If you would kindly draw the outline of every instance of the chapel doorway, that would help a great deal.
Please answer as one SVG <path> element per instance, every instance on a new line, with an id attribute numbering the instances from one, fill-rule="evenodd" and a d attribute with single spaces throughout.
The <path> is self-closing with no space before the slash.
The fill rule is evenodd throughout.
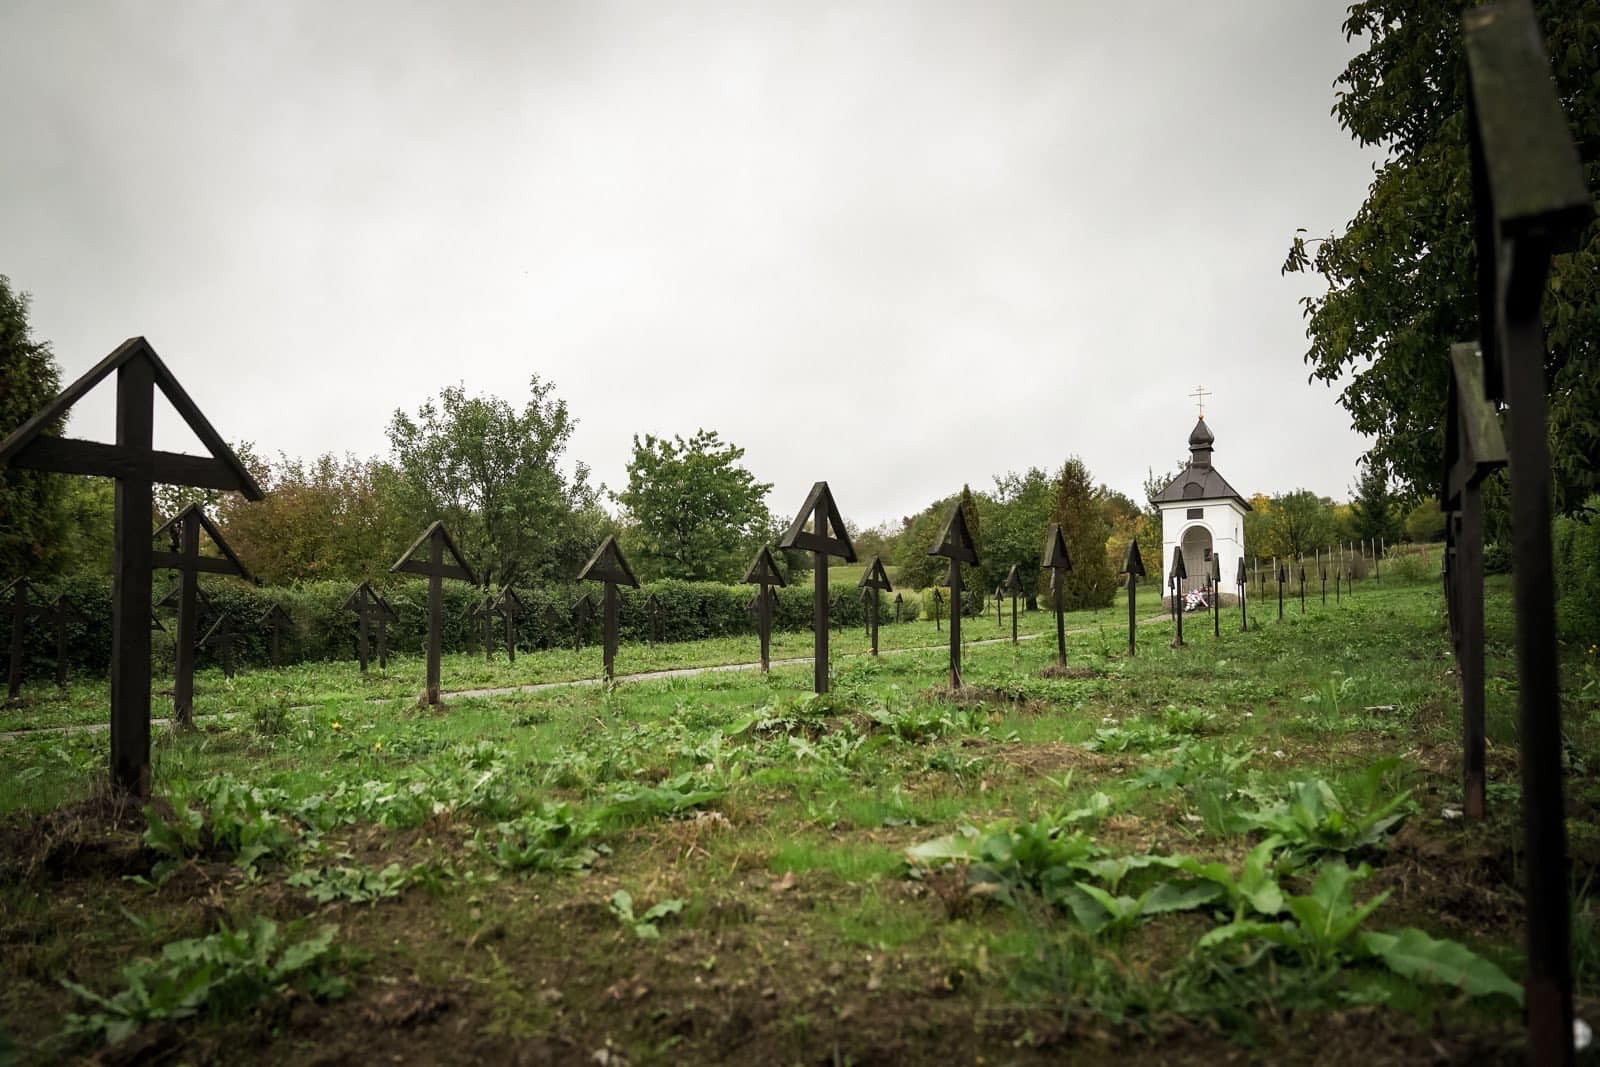
<path id="1" fill-rule="evenodd" d="M 1180 592 L 1185 593 L 1192 590 L 1204 588 L 1210 571 L 1213 549 L 1212 533 L 1204 526 L 1194 525 L 1185 530 L 1181 539 L 1181 548 L 1188 577 L 1180 583 Z"/>

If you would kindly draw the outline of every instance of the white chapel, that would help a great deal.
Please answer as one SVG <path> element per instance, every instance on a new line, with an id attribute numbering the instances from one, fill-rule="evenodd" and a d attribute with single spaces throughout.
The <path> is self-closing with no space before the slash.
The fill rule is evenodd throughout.
<path id="1" fill-rule="evenodd" d="M 1168 595 L 1174 548 L 1181 546 L 1187 577 L 1182 583 L 1182 592 L 1204 587 L 1214 556 L 1219 558 L 1222 590 L 1233 590 L 1237 567 L 1244 556 L 1244 518 L 1251 505 L 1221 476 L 1212 463 L 1214 437 L 1201 414 L 1189 437 L 1190 461 L 1154 500 L 1162 515 L 1163 542 L 1160 561 L 1163 596 Z"/>

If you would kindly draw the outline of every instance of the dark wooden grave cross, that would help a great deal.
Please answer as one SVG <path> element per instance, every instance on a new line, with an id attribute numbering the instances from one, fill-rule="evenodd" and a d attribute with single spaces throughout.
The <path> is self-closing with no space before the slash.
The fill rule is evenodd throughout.
<path id="1" fill-rule="evenodd" d="M 481 637 L 486 661 L 492 661 L 494 645 L 493 636 L 493 606 L 489 595 L 486 590 L 483 596 L 472 601 L 469 606 L 466 613 L 468 620 L 468 652 L 474 652 Z"/>
<path id="2" fill-rule="evenodd" d="M 933 592 L 933 612 L 936 625 L 936 632 L 941 629 L 941 625 L 944 601 L 943 595 L 941 589 L 935 588 Z"/>
<path id="3" fill-rule="evenodd" d="M 262 491 L 144 338 L 134 337 L 125 342 L 0 443 L 0 465 L 115 478 L 110 723 L 110 768 L 113 783 L 119 788 L 147 796 L 150 785 L 150 634 L 153 486 L 156 482 L 241 493 L 247 500 L 262 500 Z M 77 401 L 114 372 L 116 376 L 116 443 L 105 444 L 53 436 L 54 429 Z M 211 455 L 197 456 L 159 451 L 153 447 L 155 391 L 158 387 Z"/>
<path id="4" fill-rule="evenodd" d="M 786 582 L 767 547 L 763 546 L 754 557 L 742 581 L 758 585 L 754 601 L 755 619 L 758 633 L 761 669 L 765 673 L 770 669 L 770 640 L 777 587 L 786 587 Z"/>
<path id="5" fill-rule="evenodd" d="M 369 666 L 369 634 L 375 608 L 381 629 L 383 611 L 376 606 L 383 600 L 368 581 L 363 581 L 350 595 L 342 605 L 342 609 L 356 614 L 357 652 L 360 673 L 367 674 Z"/>
<path id="6" fill-rule="evenodd" d="M 894 591 L 892 585 L 879 555 L 874 555 L 867 567 L 859 583 L 866 605 L 867 624 L 869 629 L 871 654 L 875 656 L 879 655 L 879 599 L 881 594 Z"/>
<path id="7" fill-rule="evenodd" d="M 1248 577 L 1244 560 L 1242 555 L 1238 562 L 1235 581 L 1241 612 L 1241 632 L 1248 632 L 1247 592 Z"/>
<path id="8" fill-rule="evenodd" d="M 997 584 L 994 594 L 996 608 L 997 628 L 1003 628 L 1004 623 L 1003 618 L 1003 605 L 1005 589 L 1004 582 Z"/>
<path id="9" fill-rule="evenodd" d="M 950 648 L 949 685 L 952 691 L 962 688 L 961 665 L 961 594 L 963 590 L 961 567 L 964 563 L 975 567 L 980 561 L 959 499 L 953 503 L 942 530 L 928 554 L 945 558 L 949 561 L 947 583 L 951 591 L 950 608 Z"/>
<path id="10" fill-rule="evenodd" d="M 8 602 L 4 610 L 10 619 L 10 638 L 7 703 L 16 703 L 20 698 L 20 692 L 23 679 L 24 653 L 24 638 L 28 620 L 44 618 L 46 614 L 45 606 L 32 601 L 30 597 L 33 587 L 26 578 L 16 578 L 0 594 Z"/>
<path id="11" fill-rule="evenodd" d="M 1341 562 L 1334 552 L 1333 547 L 1328 546 L 1328 559 L 1333 569 L 1335 581 L 1335 601 L 1337 606 L 1341 601 L 1342 566 Z"/>
<path id="12" fill-rule="evenodd" d="M 1128 603 L 1128 643 L 1130 656 L 1136 655 L 1136 592 L 1138 579 L 1147 574 L 1138 547 L 1136 537 L 1129 542 L 1119 573 L 1127 577 L 1126 587 Z"/>
<path id="13" fill-rule="evenodd" d="M 1222 576 L 1221 572 L 1220 555 L 1213 552 L 1210 564 L 1208 579 L 1211 589 L 1212 610 L 1214 627 L 1214 638 L 1220 638 L 1220 618 L 1221 584 Z"/>
<path id="14" fill-rule="evenodd" d="M 1175 636 L 1171 647 L 1177 648 L 1185 645 L 1183 638 L 1183 618 L 1184 610 L 1182 584 L 1187 578 L 1186 565 L 1180 546 L 1175 545 L 1170 567 L 1169 579 L 1171 584 L 1173 613 L 1175 622 Z"/>
<path id="15" fill-rule="evenodd" d="M 829 558 L 837 556 L 847 563 L 855 563 L 857 556 L 826 481 L 815 483 L 792 523 L 779 542 L 779 549 L 811 551 L 813 558 L 814 589 L 813 608 L 814 656 L 814 691 L 819 694 L 827 692 L 829 687 L 829 661 L 828 634 L 829 592 L 828 570 Z"/>
<path id="16" fill-rule="evenodd" d="M 1004 585 L 1005 591 L 1010 594 L 1011 604 L 1012 644 L 1016 646 L 1019 642 L 1018 623 L 1018 599 L 1023 591 L 1022 583 L 1019 572 L 1019 565 L 1013 564 L 1009 569 Z"/>
<path id="17" fill-rule="evenodd" d="M 198 642 L 199 647 L 214 644 L 218 649 L 222 659 L 224 676 L 231 679 L 235 676 L 235 637 L 232 627 L 230 614 L 223 609 L 216 620 Z"/>
<path id="18" fill-rule="evenodd" d="M 205 639 L 198 633 L 199 576 L 202 572 L 238 576 L 250 581 L 255 580 L 224 540 L 219 530 L 198 504 L 190 504 L 155 532 L 155 539 L 167 535 L 171 542 L 171 551 L 151 551 L 151 567 L 176 569 L 180 574 L 176 590 L 177 623 L 175 637 L 174 718 L 179 727 L 193 726 L 193 680 L 196 652 Z M 200 555 L 202 533 L 221 553 L 221 558 Z M 226 658 L 231 660 L 231 649 Z"/>
<path id="19" fill-rule="evenodd" d="M 1041 565 L 1051 571 L 1051 594 L 1055 616 L 1057 644 L 1056 667 L 1066 667 L 1066 649 L 1064 619 L 1064 575 L 1072 571 L 1072 563 L 1064 535 L 1059 524 L 1051 524 L 1047 533 Z"/>
<path id="20" fill-rule="evenodd" d="M 836 630 L 842 632 L 844 628 L 845 607 L 847 602 L 847 595 L 842 592 L 832 599 L 830 610 L 830 622 Z"/>
<path id="21" fill-rule="evenodd" d="M 268 637 L 269 663 L 274 668 L 281 666 L 282 661 L 281 648 L 281 637 L 284 630 L 292 628 L 293 620 L 279 604 L 274 603 L 262 614 L 257 624 L 266 630 Z"/>
<path id="22" fill-rule="evenodd" d="M 1281 622 L 1284 616 L 1284 585 L 1288 580 L 1288 576 L 1285 563 L 1281 560 L 1275 560 L 1276 579 L 1278 599 L 1278 617 Z"/>
<path id="23" fill-rule="evenodd" d="M 653 593 L 646 598 L 644 606 L 648 622 L 648 629 L 649 643 L 653 647 L 655 643 L 661 639 L 661 606 L 657 595 Z"/>
<path id="24" fill-rule="evenodd" d="M 442 522 L 436 520 L 411 544 L 391 568 L 389 572 L 425 576 L 429 581 L 426 685 L 423 700 L 428 706 L 438 706 L 441 702 L 441 661 L 444 617 L 442 583 L 445 577 L 477 585 L 477 578 Z M 425 559 L 413 558 L 425 546 L 428 552 Z"/>
<path id="25" fill-rule="evenodd" d="M 608 682 L 614 679 L 615 657 L 619 639 L 620 596 L 617 590 L 619 583 L 638 589 L 639 583 L 612 536 L 608 535 L 578 575 L 577 579 L 603 582 L 603 652 L 604 674 Z"/>
<path id="26" fill-rule="evenodd" d="M 1306 575 L 1303 556 L 1298 561 L 1299 597 L 1301 614 L 1305 615 L 1305 597 Z"/>
<path id="27" fill-rule="evenodd" d="M 502 617 L 504 629 L 504 640 L 509 664 L 514 664 L 517 644 L 517 619 L 525 609 L 523 603 L 512 587 L 505 586 L 493 604 L 493 609 Z"/>
<path id="28" fill-rule="evenodd" d="M 1508 461 L 1498 416 L 1484 394 L 1482 364 L 1476 343 L 1452 344 L 1450 355 L 1451 370 L 1446 425 L 1445 480 L 1441 497 L 1447 520 L 1448 559 L 1447 578 L 1449 619 L 1457 656 L 1463 707 L 1464 774 L 1464 813 L 1471 819 L 1483 818 L 1486 809 L 1483 575 L 1484 514 L 1480 485 L 1490 473 Z"/>
<path id="29" fill-rule="evenodd" d="M 1469 78 L 1468 115 L 1476 221 L 1479 309 L 1485 399 L 1506 404 L 1518 675 L 1519 732 L 1527 912 L 1525 996 L 1530 1062 L 1560 1064 L 1574 1061 L 1569 879 L 1567 856 L 1551 517 L 1551 480 L 1546 407 L 1546 355 L 1541 306 L 1551 256 L 1571 249 L 1595 215 L 1594 201 L 1543 50 L 1534 13 L 1527 3 L 1505 3 L 1468 9 L 1462 16 Z"/>
<path id="30" fill-rule="evenodd" d="M 1314 554 L 1314 559 L 1319 573 L 1321 592 L 1321 602 L 1325 607 L 1326 601 L 1326 590 L 1327 568 L 1326 561 L 1319 549 Z"/>
<path id="31" fill-rule="evenodd" d="M 56 648 L 56 667 L 55 676 L 58 687 L 65 688 L 67 677 L 68 655 L 68 624 L 75 622 L 84 626 L 90 621 L 71 605 L 64 594 L 58 594 L 49 606 L 46 616 L 54 628 Z"/>
<path id="32" fill-rule="evenodd" d="M 574 652 L 581 652 L 583 639 L 586 630 L 593 617 L 596 605 L 591 595 L 586 592 L 574 602 L 570 609 L 569 614 L 574 633 Z"/>
<path id="33" fill-rule="evenodd" d="M 896 592 L 894 600 L 895 616 L 895 621 L 898 626 L 903 620 L 903 594 Z"/>

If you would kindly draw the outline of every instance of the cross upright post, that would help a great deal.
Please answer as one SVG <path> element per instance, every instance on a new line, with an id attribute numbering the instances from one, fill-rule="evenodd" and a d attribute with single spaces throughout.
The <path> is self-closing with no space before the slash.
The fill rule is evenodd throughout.
<path id="1" fill-rule="evenodd" d="M 591 596 L 586 592 L 576 600 L 569 611 L 569 616 L 574 630 L 574 652 L 581 652 L 584 632 L 593 616 L 595 605 Z"/>
<path id="2" fill-rule="evenodd" d="M 1022 592 L 1022 584 L 1017 563 L 1013 564 L 1008 571 L 1005 587 L 1010 596 L 1011 604 L 1012 642 L 1014 646 L 1019 643 L 1018 620 L 1018 599 Z"/>
<path id="3" fill-rule="evenodd" d="M 619 623 L 620 601 L 618 586 L 623 584 L 638 589 L 639 583 L 613 537 L 608 535 L 578 575 L 578 581 L 591 580 L 603 583 L 603 656 L 604 672 L 607 683 L 614 680 L 614 663 L 619 640 Z"/>
<path id="4" fill-rule="evenodd" d="M 941 629 L 942 613 L 944 602 L 944 598 L 940 589 L 935 588 L 932 595 L 933 605 L 933 612 L 936 625 L 936 633 Z"/>
<path id="5" fill-rule="evenodd" d="M 870 651 L 873 656 L 879 655 L 879 598 L 881 594 L 893 591 L 892 585 L 880 557 L 874 554 L 859 583 L 866 606 L 867 621 L 870 637 Z"/>
<path id="6" fill-rule="evenodd" d="M 423 702 L 435 708 L 441 704 L 441 668 L 443 621 L 443 603 L 442 582 L 445 577 L 477 585 L 477 579 L 442 522 L 435 520 L 407 549 L 390 569 L 391 573 L 413 574 L 428 577 L 428 606 L 427 671 Z M 428 554 L 426 560 L 414 558 L 416 553 L 426 545 Z"/>
<path id="7" fill-rule="evenodd" d="M 1286 566 L 1282 560 L 1275 560 L 1275 566 L 1278 601 L 1278 617 L 1281 622 L 1284 615 L 1284 586 L 1287 580 Z"/>
<path id="8" fill-rule="evenodd" d="M 1170 578 L 1172 586 L 1172 605 L 1175 622 L 1175 638 L 1171 645 L 1175 648 L 1184 647 L 1183 632 L 1183 603 L 1182 584 L 1187 578 L 1186 565 L 1180 546 L 1174 546 L 1170 570 Z"/>
<path id="9" fill-rule="evenodd" d="M 1128 602 L 1128 647 L 1130 656 L 1136 655 L 1136 592 L 1138 579 L 1147 573 L 1137 544 L 1137 537 L 1129 542 L 1119 573 L 1126 575 L 1126 587 Z"/>
<path id="10" fill-rule="evenodd" d="M 54 628 L 56 649 L 56 683 L 58 687 L 65 688 L 67 680 L 68 644 L 68 624 L 72 622 L 85 623 L 89 621 L 71 605 L 64 594 L 58 594 L 51 604 L 47 616 Z"/>
<path id="11" fill-rule="evenodd" d="M 980 562 L 959 497 L 952 505 L 944 526 L 928 554 L 948 559 L 948 583 L 951 591 L 950 608 L 950 649 L 949 686 L 952 691 L 959 690 L 963 684 L 961 673 L 961 602 L 962 584 L 961 567 L 963 563 L 974 566 Z"/>
<path id="12" fill-rule="evenodd" d="M 494 604 L 494 610 L 498 612 L 503 620 L 505 645 L 509 664 L 514 664 L 517 641 L 516 620 L 524 610 L 523 602 L 510 585 L 504 587 Z"/>
<path id="13" fill-rule="evenodd" d="M 42 607 L 33 603 L 29 597 L 34 588 L 26 578 L 16 578 L 0 594 L 8 603 L 4 610 L 10 619 L 10 636 L 7 703 L 19 702 L 23 679 L 24 641 L 27 620 L 41 617 L 44 612 Z"/>
<path id="14" fill-rule="evenodd" d="M 895 617 L 895 621 L 898 626 L 903 620 L 903 595 L 897 591 L 894 599 Z"/>
<path id="15" fill-rule="evenodd" d="M 829 598 L 828 565 L 830 556 L 837 556 L 849 563 L 856 562 L 856 554 L 842 518 L 825 480 L 815 483 L 794 520 L 779 542 L 780 550 L 802 549 L 812 552 L 814 581 L 813 620 L 814 642 L 814 691 L 820 695 L 829 690 Z"/>
<path id="16" fill-rule="evenodd" d="M 258 624 L 267 631 L 269 644 L 269 663 L 274 668 L 281 666 L 281 635 L 283 630 L 292 627 L 293 620 L 279 604 L 274 603 L 259 619 Z"/>
<path id="17" fill-rule="evenodd" d="M 1305 613 L 1305 594 L 1306 576 L 1303 555 L 1298 562 L 1299 574 L 1299 591 L 1300 611 L 1303 616 Z"/>
<path id="18" fill-rule="evenodd" d="M 1568 1065 L 1574 1060 L 1570 908 L 1551 520 L 1551 477 L 1547 420 L 1545 331 L 1541 308 L 1551 256 L 1571 249 L 1596 214 L 1576 144 L 1551 77 L 1531 5 L 1509 2 L 1467 9 L 1461 16 L 1468 74 L 1467 112 L 1475 210 L 1475 237 L 1485 398 L 1506 403 L 1512 515 L 1513 596 L 1516 618 L 1520 760 L 1527 908 L 1525 999 L 1530 1062 Z"/>
<path id="19" fill-rule="evenodd" d="M 177 622 L 175 639 L 174 718 L 177 725 L 187 728 L 193 725 L 193 681 L 196 651 L 206 639 L 198 631 L 199 574 L 203 572 L 239 576 L 250 582 L 254 579 L 227 544 L 217 527 L 197 504 L 190 504 L 155 532 L 155 539 L 167 535 L 171 540 L 172 551 L 152 551 L 151 566 L 178 570 L 179 580 L 176 589 Z M 221 557 L 201 556 L 200 551 L 203 533 L 221 553 Z"/>
<path id="20" fill-rule="evenodd" d="M 1212 610 L 1214 626 L 1214 638 L 1220 638 L 1220 617 L 1221 583 L 1222 578 L 1220 556 L 1214 552 L 1210 562 L 1209 577 L 1212 593 Z"/>
<path id="21" fill-rule="evenodd" d="M 770 668 L 770 640 L 773 618 L 775 588 L 786 586 L 786 582 L 768 548 L 764 545 L 755 555 L 742 580 L 758 586 L 753 604 L 758 636 L 761 669 L 765 674 Z"/>
<path id="22" fill-rule="evenodd" d="M 369 635 L 371 611 L 376 594 L 368 581 L 362 581 L 342 605 L 343 610 L 354 612 L 356 619 L 357 653 L 360 673 L 364 675 L 368 672 L 369 662 Z"/>
<path id="23" fill-rule="evenodd" d="M 1238 562 L 1235 581 L 1241 612 L 1241 632 L 1248 632 L 1247 588 L 1248 584 L 1248 579 L 1245 562 L 1241 555 Z"/>
<path id="24" fill-rule="evenodd" d="M 1072 563 L 1065 537 L 1059 524 L 1052 523 L 1047 531 L 1041 565 L 1051 571 L 1051 596 L 1055 616 L 1056 644 L 1056 666 L 1063 669 L 1066 665 L 1066 649 L 1064 619 L 1064 576 L 1072 571 Z"/>

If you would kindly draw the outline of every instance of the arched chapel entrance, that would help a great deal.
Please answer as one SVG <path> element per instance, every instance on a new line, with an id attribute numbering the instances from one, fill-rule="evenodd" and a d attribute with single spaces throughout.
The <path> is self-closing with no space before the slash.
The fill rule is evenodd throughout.
<path id="1" fill-rule="evenodd" d="M 1182 593 L 1204 587 L 1210 570 L 1212 554 L 1214 546 L 1211 531 L 1204 526 L 1196 524 L 1185 529 L 1181 537 L 1181 548 L 1188 577 L 1180 583 Z"/>

